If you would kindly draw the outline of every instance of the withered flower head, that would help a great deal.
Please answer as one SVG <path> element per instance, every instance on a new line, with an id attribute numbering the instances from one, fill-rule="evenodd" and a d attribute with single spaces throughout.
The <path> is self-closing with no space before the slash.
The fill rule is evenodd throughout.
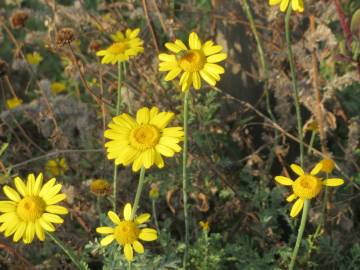
<path id="1" fill-rule="evenodd" d="M 8 72 L 8 64 L 4 61 L 1 59 L 0 60 L 0 77 L 1 77 L 5 76 Z"/>
<path id="2" fill-rule="evenodd" d="M 73 29 L 71 28 L 63 28 L 57 33 L 56 38 L 56 44 L 60 47 L 70 43 L 75 40 L 75 34 Z"/>
<path id="3" fill-rule="evenodd" d="M 16 29 L 24 27 L 27 19 L 28 19 L 29 15 L 27 11 L 19 9 L 20 10 L 15 10 L 12 14 L 10 18 L 10 23 L 12 27 Z"/>

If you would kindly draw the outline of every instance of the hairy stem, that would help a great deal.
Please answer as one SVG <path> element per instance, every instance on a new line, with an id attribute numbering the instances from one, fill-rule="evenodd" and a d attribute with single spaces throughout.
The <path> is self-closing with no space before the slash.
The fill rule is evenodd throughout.
<path id="1" fill-rule="evenodd" d="M 188 210 L 188 206 L 187 187 L 188 183 L 187 176 L 187 168 L 188 134 L 188 106 L 189 94 L 189 90 L 185 92 L 184 99 L 183 120 L 184 130 L 183 153 L 183 158 L 182 171 L 183 177 L 182 181 L 183 189 L 183 200 L 184 208 L 185 230 L 185 247 L 183 261 L 183 269 L 186 270 L 188 253 L 189 237 L 189 229 Z"/>

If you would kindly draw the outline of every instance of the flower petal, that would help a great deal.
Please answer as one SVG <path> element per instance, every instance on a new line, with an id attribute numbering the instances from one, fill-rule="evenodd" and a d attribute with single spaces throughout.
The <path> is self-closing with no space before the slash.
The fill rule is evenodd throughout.
<path id="1" fill-rule="evenodd" d="M 296 194 L 292 194 L 286 198 L 286 200 L 287 202 L 291 202 L 297 198 L 298 196 Z"/>
<path id="2" fill-rule="evenodd" d="M 137 217 L 136 216 L 135 222 L 139 224 L 145 223 L 146 222 L 150 219 L 151 215 L 149 213 L 145 213 L 143 214 L 142 214 Z"/>
<path id="3" fill-rule="evenodd" d="M 323 181 L 323 185 L 330 186 L 339 186 L 343 184 L 344 184 L 344 180 L 339 178 L 329 178 L 331 179 L 327 179 Z"/>
<path id="4" fill-rule="evenodd" d="M 121 221 L 120 219 L 116 213 L 112 211 L 108 211 L 108 214 L 107 214 L 110 219 L 113 223 L 118 225 L 118 223 L 119 225 Z"/>
<path id="5" fill-rule="evenodd" d="M 282 176 L 276 176 L 275 179 L 279 184 L 287 186 L 292 186 L 294 182 L 294 181 L 289 178 Z"/>
<path id="6" fill-rule="evenodd" d="M 324 165 L 320 162 L 318 163 L 317 163 L 315 167 L 311 170 L 310 174 L 315 176 L 316 175 L 320 172 L 323 166 Z"/>
<path id="7" fill-rule="evenodd" d="M 16 177 L 14 180 L 15 186 L 17 190 L 22 196 L 26 196 L 26 186 L 22 179 L 20 177 Z"/>
<path id="8" fill-rule="evenodd" d="M 133 247 L 136 252 L 140 254 L 144 253 L 144 248 L 143 246 L 139 241 L 135 240 L 132 244 Z"/>
<path id="9" fill-rule="evenodd" d="M 124 208 L 123 215 L 124 215 L 124 219 L 127 221 L 130 221 L 131 219 L 132 211 L 132 207 L 130 203 L 127 203 Z"/>
<path id="10" fill-rule="evenodd" d="M 17 202 L 19 202 L 21 199 L 20 195 L 17 192 L 17 191 L 10 187 L 6 185 L 6 186 L 3 187 L 3 190 L 6 196 L 11 200 Z"/>
<path id="11" fill-rule="evenodd" d="M 304 203 L 304 199 L 300 198 L 294 203 L 294 205 L 292 207 L 290 214 L 291 217 L 295 217 L 299 214 L 303 207 Z"/>
<path id="12" fill-rule="evenodd" d="M 113 234 L 112 234 L 110 235 L 109 235 L 103 238 L 100 242 L 101 246 L 106 246 L 108 245 L 115 239 Z"/>
<path id="13" fill-rule="evenodd" d="M 109 227 L 103 226 L 105 227 L 100 227 L 96 228 L 96 232 L 102 234 L 110 234 L 114 233 L 114 228 L 110 227 Z"/>
<path id="14" fill-rule="evenodd" d="M 139 235 L 139 238 L 144 241 L 153 241 L 157 239 L 157 231 L 153 229 L 147 228 L 143 229 L 142 229 Z"/>
<path id="15" fill-rule="evenodd" d="M 290 166 L 293 171 L 298 175 L 301 176 L 305 174 L 303 170 L 299 165 L 295 164 L 291 164 L 291 166 Z"/>
<path id="16" fill-rule="evenodd" d="M 126 258 L 129 262 L 133 260 L 133 250 L 131 244 L 125 244 L 124 249 L 124 254 Z"/>

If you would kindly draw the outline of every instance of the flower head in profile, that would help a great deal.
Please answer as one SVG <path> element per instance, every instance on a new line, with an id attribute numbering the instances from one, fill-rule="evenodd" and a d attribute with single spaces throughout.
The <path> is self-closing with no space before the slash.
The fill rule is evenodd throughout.
<path id="1" fill-rule="evenodd" d="M 180 84 L 182 87 L 182 91 L 188 91 L 191 85 L 197 90 L 201 88 L 201 78 L 214 87 L 220 79 L 220 75 L 225 72 L 224 68 L 216 63 L 223 61 L 227 58 L 227 54 L 222 52 L 223 50 L 222 46 L 213 44 L 213 41 L 206 41 L 203 45 L 196 33 L 192 32 L 189 36 L 189 48 L 180 40 L 176 39 L 174 43 L 170 42 L 164 44 L 166 48 L 171 51 L 171 54 L 167 54 L 163 53 L 159 55 L 159 59 L 161 62 L 159 65 L 159 71 L 163 71 L 168 72 L 165 78 L 166 82 L 172 80 L 182 73 L 180 80 Z"/>
<path id="2" fill-rule="evenodd" d="M 91 181 L 90 186 L 90 190 L 95 196 L 99 197 L 103 197 L 110 194 L 112 190 L 112 188 L 109 182 L 103 179 L 95 179 Z"/>
<path id="3" fill-rule="evenodd" d="M 128 261 L 133 261 L 133 250 L 140 254 L 144 253 L 144 248 L 139 240 L 146 241 L 153 241 L 157 239 L 157 230 L 149 228 L 145 228 L 146 226 L 144 223 L 150 219 L 150 214 L 146 213 L 140 215 L 133 220 L 131 219 L 132 211 L 132 207 L 130 203 L 127 203 L 124 208 L 123 214 L 124 218 L 122 221 L 117 214 L 112 211 L 108 211 L 108 216 L 115 225 L 114 227 L 99 227 L 95 230 L 101 234 L 109 234 L 100 241 L 102 246 L 106 246 L 115 240 L 118 244 L 124 247 L 124 255 Z"/>
<path id="4" fill-rule="evenodd" d="M 332 159 L 328 158 L 326 158 L 320 161 L 322 165 L 322 169 L 321 170 L 326 173 L 329 174 L 333 172 L 331 171 L 333 171 L 335 167 L 335 163 Z"/>
<path id="5" fill-rule="evenodd" d="M 303 12 L 304 11 L 304 7 L 303 0 L 269 0 L 269 3 L 271 6 L 280 4 L 280 10 L 284 13 L 287 9 L 290 3 L 292 10 L 299 12 Z"/>
<path id="6" fill-rule="evenodd" d="M 97 56 L 103 56 L 101 63 L 104 64 L 110 64 L 108 63 L 115 64 L 121 62 L 128 61 L 132 57 L 136 56 L 144 51 L 143 45 L 143 41 L 138 37 L 140 30 L 139 28 L 133 30 L 129 29 L 126 30 L 125 35 L 121 32 L 117 32 L 116 34 L 111 36 L 114 42 L 114 43 L 104 50 L 101 50 L 96 53 Z"/>
<path id="7" fill-rule="evenodd" d="M 9 99 L 6 100 L 6 105 L 7 109 L 11 110 L 19 106 L 23 103 L 22 99 L 20 99 L 16 97 Z"/>
<path id="8" fill-rule="evenodd" d="M 164 162 L 162 155 L 168 157 L 174 156 L 176 152 L 180 152 L 181 148 L 178 143 L 183 140 L 184 133 L 182 127 L 166 127 L 175 116 L 173 112 L 159 112 L 159 108 L 155 107 L 150 108 L 144 107 L 137 111 L 136 120 L 125 113 L 113 118 L 104 134 L 110 141 L 105 144 L 108 154 L 108 159 L 115 159 L 115 165 L 123 164 L 125 167 L 132 163 L 132 170 L 137 171 L 143 166 L 148 170 L 154 163 L 160 168 L 164 167 Z"/>
<path id="9" fill-rule="evenodd" d="M 59 224 L 63 223 L 63 219 L 58 215 L 63 215 L 68 213 L 67 209 L 56 204 L 65 199 L 65 194 L 59 193 L 62 187 L 62 184 L 56 184 L 56 179 L 52 178 L 43 185 L 43 175 L 41 172 L 36 178 L 34 174 L 28 174 L 26 185 L 19 176 L 14 179 L 16 190 L 7 185 L 3 187 L 3 192 L 10 200 L 4 201 L 0 201 L 0 210 L 3 214 L 0 217 L 0 232 L 4 232 L 5 237 L 13 236 L 13 241 L 16 242 L 22 238 L 24 243 L 28 244 L 31 243 L 36 235 L 39 240 L 44 241 L 45 237 L 45 231 L 53 232 L 56 229 L 52 223 Z"/>
<path id="10" fill-rule="evenodd" d="M 291 202 L 297 199 L 292 208 L 290 214 L 291 217 L 295 217 L 299 214 L 303 207 L 305 199 L 311 199 L 317 196 L 320 192 L 323 186 L 339 186 L 343 184 L 345 180 L 338 178 L 334 178 L 323 180 L 316 176 L 321 171 L 323 166 L 321 162 L 320 162 L 311 170 L 310 174 L 305 173 L 303 169 L 299 166 L 295 164 L 291 164 L 291 168 L 299 177 L 294 181 L 289 178 L 282 176 L 276 176 L 275 179 L 279 184 L 292 187 L 293 193 L 285 199 L 289 202 Z"/>
<path id="11" fill-rule="evenodd" d="M 69 168 L 64 158 L 57 158 L 59 159 L 54 159 L 48 160 L 45 166 L 45 169 L 48 175 L 55 176 L 59 176 L 64 175 L 65 172 L 69 170 Z"/>

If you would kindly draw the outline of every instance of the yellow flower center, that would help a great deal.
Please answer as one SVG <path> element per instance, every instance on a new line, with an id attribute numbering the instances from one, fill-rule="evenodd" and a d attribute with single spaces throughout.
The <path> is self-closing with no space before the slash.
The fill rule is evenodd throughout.
<path id="1" fill-rule="evenodd" d="M 45 210 L 46 206 L 46 204 L 42 198 L 38 196 L 27 196 L 22 199 L 18 204 L 17 209 L 17 213 L 19 217 L 23 220 L 27 222 L 33 222 L 41 217 Z"/>
<path id="2" fill-rule="evenodd" d="M 303 175 L 297 178 L 292 186 L 294 194 L 301 198 L 308 199 L 314 198 L 315 197 L 320 193 L 322 186 L 321 180 L 316 177 L 311 175 Z"/>
<path id="3" fill-rule="evenodd" d="M 180 67 L 185 71 L 190 72 L 194 72 L 199 71 L 204 67 L 205 61 L 205 56 L 202 51 L 198 50 L 190 50 L 180 58 L 179 63 Z"/>
<path id="4" fill-rule="evenodd" d="M 143 124 L 133 129 L 130 134 L 130 141 L 131 145 L 137 149 L 142 151 L 153 147 L 159 142 L 160 137 L 160 133 L 157 127 L 154 126 L 150 124 Z"/>
<path id="5" fill-rule="evenodd" d="M 137 240 L 140 233 L 140 231 L 137 227 L 135 223 L 131 221 L 122 221 L 116 228 L 115 226 L 114 235 L 114 236 L 118 243 L 122 245 L 128 244 L 132 244 L 135 240 Z"/>
<path id="6" fill-rule="evenodd" d="M 111 54 L 115 54 L 116 55 L 124 53 L 127 48 L 128 50 L 128 47 L 126 43 L 124 42 L 119 42 L 112 44 L 108 49 L 108 50 Z"/>

